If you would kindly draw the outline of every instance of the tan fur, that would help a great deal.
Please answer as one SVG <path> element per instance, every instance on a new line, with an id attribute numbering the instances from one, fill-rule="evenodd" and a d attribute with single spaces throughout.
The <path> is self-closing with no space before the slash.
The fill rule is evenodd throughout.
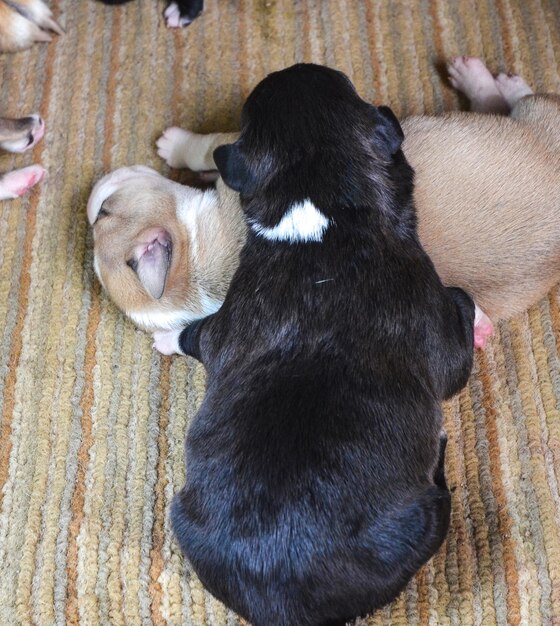
<path id="1" fill-rule="evenodd" d="M 245 227 L 240 210 L 237 195 L 218 181 L 216 190 L 202 191 L 178 185 L 151 171 L 150 176 L 143 173 L 126 181 L 101 204 L 110 215 L 97 217 L 93 223 L 95 268 L 102 283 L 114 301 L 137 325 L 146 330 L 155 330 L 159 328 L 175 328 L 189 321 L 213 312 L 223 300 L 237 264 L 238 253 L 245 239 Z M 163 227 L 172 238 L 172 256 L 163 294 L 158 300 L 149 295 L 142 285 L 136 272 L 126 264 L 147 229 Z M 216 168 L 212 159 L 206 169 Z M 210 159 L 214 148 L 209 145 L 208 152 Z M 202 200 L 202 210 L 196 210 Z M 207 157 L 202 153 L 199 158 Z"/>
<path id="2" fill-rule="evenodd" d="M 560 280 L 560 99 L 556 96 L 526 96 L 515 105 L 510 117 L 469 113 L 451 113 L 438 118 L 415 117 L 405 120 L 402 125 L 405 135 L 404 152 L 416 172 L 415 192 L 420 238 L 445 283 L 463 287 L 492 320 L 506 319 L 524 310 L 543 296 Z"/>
<path id="3" fill-rule="evenodd" d="M 413 117 L 403 121 L 405 154 L 416 172 L 415 196 L 421 240 L 445 283 L 463 287 L 494 322 L 525 310 L 560 280 L 560 99 L 556 96 L 528 96 L 519 101 L 509 117 L 471 113 L 452 113 L 439 117 Z M 188 283 L 176 283 L 176 303 L 187 302 L 193 280 L 206 280 L 216 298 L 223 297 L 235 266 L 242 239 L 237 238 L 240 209 L 236 197 L 219 182 L 218 189 L 223 220 L 220 225 L 211 218 L 205 231 L 198 234 L 205 263 L 197 259 L 189 259 Z M 237 135 L 190 135 L 189 151 L 185 155 L 185 164 L 192 169 L 207 170 L 215 167 L 211 155 L 215 146 L 234 141 Z M 119 272 L 120 287 L 116 289 L 108 267 L 103 266 L 102 274 L 109 280 L 108 291 L 123 310 L 129 310 L 135 293 L 130 272 Z M 103 258 L 102 246 L 126 247 L 130 242 L 132 224 L 139 219 L 134 207 L 126 230 L 102 240 L 96 235 L 96 258 Z M 152 216 L 172 213 L 172 208 L 159 201 L 154 205 L 154 198 L 144 198 Z M 141 306 L 162 307 L 162 302 L 148 302 L 144 293 Z M 135 207 L 135 203 L 122 197 L 118 203 Z M 229 251 L 218 256 L 224 245 Z"/>
<path id="4" fill-rule="evenodd" d="M 61 35 L 64 31 L 54 19 L 50 10 L 41 0 L 10 0 L 9 4 L 0 0 L 0 51 L 7 52 L 16 52 L 31 47 L 34 43 L 43 42 L 47 43 L 53 40 L 47 31 L 51 31 Z"/>

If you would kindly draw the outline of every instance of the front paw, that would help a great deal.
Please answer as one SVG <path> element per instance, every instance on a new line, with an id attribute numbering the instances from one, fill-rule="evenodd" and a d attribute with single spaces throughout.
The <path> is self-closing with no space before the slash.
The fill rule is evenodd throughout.
<path id="1" fill-rule="evenodd" d="M 165 10 L 164 15 L 166 21 L 166 25 L 170 28 L 178 28 L 185 27 L 192 23 L 192 19 L 186 16 L 182 16 L 178 4 L 175 2 L 171 2 L 167 9 Z"/>
<path id="2" fill-rule="evenodd" d="M 175 354 L 182 354 L 179 345 L 179 338 L 182 330 L 162 330 L 160 331 L 154 331 L 153 336 L 154 340 L 153 347 L 162 354 L 169 356 Z"/>
<path id="3" fill-rule="evenodd" d="M 56 22 L 50 9 L 42 0 L 11 0 L 12 6 L 22 15 L 36 24 L 43 29 L 52 31 L 60 35 L 64 34 L 62 27 Z"/>
<path id="4" fill-rule="evenodd" d="M 158 155 L 165 160 L 169 166 L 176 169 L 188 168 L 185 156 L 191 139 L 193 135 L 191 132 L 177 127 L 171 127 L 166 129 L 160 138 L 156 141 Z"/>
<path id="5" fill-rule="evenodd" d="M 29 48 L 35 43 L 47 43 L 53 40 L 51 36 L 34 22 L 20 14 L 16 10 L 4 9 L 0 23 L 0 50 L 4 52 L 15 52 Z"/>

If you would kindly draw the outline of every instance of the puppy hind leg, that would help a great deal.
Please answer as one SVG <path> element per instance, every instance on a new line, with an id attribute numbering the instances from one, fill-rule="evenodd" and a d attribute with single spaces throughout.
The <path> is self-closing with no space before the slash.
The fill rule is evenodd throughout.
<path id="1" fill-rule="evenodd" d="M 495 79 L 496 86 L 503 97 L 511 109 L 512 109 L 520 99 L 528 95 L 532 95 L 533 91 L 528 85 L 523 78 L 517 75 L 502 73 L 500 73 Z"/>
<path id="2" fill-rule="evenodd" d="M 461 56 L 453 59 L 448 65 L 449 79 L 453 87 L 464 94 L 470 101 L 472 111 L 483 113 L 508 114 L 509 110 L 508 104 L 499 90 L 492 75 L 481 60 L 475 57 Z"/>

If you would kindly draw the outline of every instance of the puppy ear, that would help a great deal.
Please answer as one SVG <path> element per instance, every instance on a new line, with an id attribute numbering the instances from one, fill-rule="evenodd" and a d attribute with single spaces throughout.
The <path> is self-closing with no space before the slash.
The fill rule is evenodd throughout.
<path id="1" fill-rule="evenodd" d="M 402 129 L 398 120 L 390 108 L 386 106 L 381 106 L 377 108 L 378 118 L 378 123 L 375 132 L 377 143 L 383 150 L 383 146 L 388 154 L 392 156 L 400 149 L 404 136 Z"/>
<path id="2" fill-rule="evenodd" d="M 167 275 L 171 264 L 171 240 L 167 232 L 163 231 L 148 245 L 143 247 L 137 259 L 130 261 L 129 265 L 135 270 L 142 285 L 149 295 L 156 299 L 160 299 L 163 294 L 166 282 Z"/>
<path id="3" fill-rule="evenodd" d="M 223 180 L 229 187 L 238 192 L 247 192 L 251 185 L 253 178 L 245 159 L 241 153 L 237 143 L 221 145 L 213 151 L 213 157 L 219 172 Z"/>

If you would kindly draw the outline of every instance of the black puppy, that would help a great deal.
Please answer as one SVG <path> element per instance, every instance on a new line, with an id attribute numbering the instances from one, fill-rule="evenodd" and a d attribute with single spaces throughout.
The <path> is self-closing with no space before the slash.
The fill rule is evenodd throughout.
<path id="1" fill-rule="evenodd" d="M 173 0 L 169 5 L 164 14 L 166 19 L 167 25 L 171 27 L 183 27 L 188 25 L 203 12 L 203 0 Z M 132 0 L 101 0 L 104 4 L 116 5 L 123 4 Z"/>
<path id="2" fill-rule="evenodd" d="M 439 402 L 457 392 L 467 381 L 472 363 L 474 304 L 462 290 L 444 288 L 418 239 L 412 196 L 413 174 L 401 151 L 402 130 L 390 110 L 363 102 L 343 73 L 315 65 L 297 65 L 266 77 L 243 106 L 240 140 L 215 150 L 214 158 L 225 183 L 239 191 L 250 232 L 222 309 L 175 334 L 176 348 L 201 360 L 207 369 L 207 395 L 188 432 L 186 445 L 187 483 L 172 503 L 172 523 L 181 546 L 204 585 L 218 598 L 256 626 L 336 626 L 390 602 L 440 546 L 449 527 L 450 499 L 443 473 L 445 441 L 439 438 L 443 420 Z"/>

